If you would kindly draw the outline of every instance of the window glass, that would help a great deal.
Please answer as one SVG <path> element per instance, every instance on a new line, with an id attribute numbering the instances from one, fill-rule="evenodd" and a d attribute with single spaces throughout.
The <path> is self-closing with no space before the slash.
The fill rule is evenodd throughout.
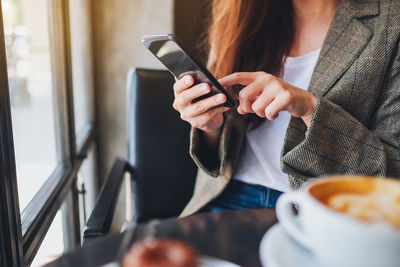
<path id="1" fill-rule="evenodd" d="M 63 227 L 62 222 L 62 213 L 60 209 L 56 215 L 42 243 L 31 265 L 33 267 L 37 266 L 41 266 L 49 262 L 54 260 L 60 256 L 64 251 Z"/>
<path id="2" fill-rule="evenodd" d="M 19 193 L 20 209 L 22 211 L 54 170 L 57 164 L 55 128 L 52 78 L 50 58 L 48 12 L 47 0 L 2 0 L 7 61 L 14 139 L 17 172 Z"/>
<path id="3" fill-rule="evenodd" d="M 91 32 L 90 24 L 88 0 L 70 0 L 70 21 L 71 43 L 72 67 L 73 85 L 75 120 L 75 131 L 78 142 L 85 138 L 92 121 L 92 109 L 93 105 L 92 101 L 93 81 L 91 58 L 92 53 L 91 48 Z"/>

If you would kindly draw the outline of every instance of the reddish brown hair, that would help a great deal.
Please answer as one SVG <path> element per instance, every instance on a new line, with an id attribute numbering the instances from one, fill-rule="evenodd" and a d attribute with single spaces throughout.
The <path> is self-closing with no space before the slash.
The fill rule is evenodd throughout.
<path id="1" fill-rule="evenodd" d="M 212 6 L 212 19 L 209 31 L 209 46 L 212 47 L 213 53 L 210 70 L 218 79 L 234 72 L 243 71 L 265 71 L 273 74 L 278 75 L 282 72 L 284 56 L 288 53 L 292 45 L 295 31 L 294 26 L 294 15 L 293 6 L 291 0 L 214 0 Z"/>

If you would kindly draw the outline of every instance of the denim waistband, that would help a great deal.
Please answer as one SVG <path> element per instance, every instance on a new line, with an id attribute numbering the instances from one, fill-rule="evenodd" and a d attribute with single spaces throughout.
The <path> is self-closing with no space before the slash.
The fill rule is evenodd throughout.
<path id="1" fill-rule="evenodd" d="M 278 197 L 283 193 L 281 192 L 261 185 L 251 184 L 246 183 L 236 180 L 232 179 L 224 190 L 217 198 L 213 200 L 201 209 L 200 212 L 213 212 L 227 210 L 259 209 L 268 208 L 275 208 Z"/>
<path id="2" fill-rule="evenodd" d="M 228 183 L 228 190 L 236 192 L 239 194 L 244 194 L 256 199 L 259 199 L 260 207 L 258 208 L 275 208 L 276 202 L 278 198 L 283 192 L 277 190 L 260 185 L 254 184 L 250 184 L 233 179 Z"/>

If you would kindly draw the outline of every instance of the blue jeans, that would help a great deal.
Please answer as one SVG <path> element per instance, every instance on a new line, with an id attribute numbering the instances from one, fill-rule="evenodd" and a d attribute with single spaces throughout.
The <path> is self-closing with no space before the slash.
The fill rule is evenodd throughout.
<path id="1" fill-rule="evenodd" d="M 215 199 L 202 208 L 199 212 L 214 212 L 228 210 L 258 209 L 269 208 L 275 208 L 276 203 L 278 198 L 282 193 L 282 192 L 259 185 L 248 184 L 237 180 L 232 179 L 222 193 Z"/>

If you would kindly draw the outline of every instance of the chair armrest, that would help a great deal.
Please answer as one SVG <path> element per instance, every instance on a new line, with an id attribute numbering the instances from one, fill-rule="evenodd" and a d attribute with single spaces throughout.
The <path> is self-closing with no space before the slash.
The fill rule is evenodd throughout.
<path id="1" fill-rule="evenodd" d="M 131 171 L 130 165 L 127 161 L 123 159 L 117 158 L 114 163 L 111 170 L 108 175 L 106 180 L 103 185 L 94 207 L 92 212 L 90 216 L 84 229 L 83 238 L 83 244 L 87 243 L 88 241 L 104 235 L 109 232 L 113 217 L 121 185 L 124 175 L 126 171 Z"/>

